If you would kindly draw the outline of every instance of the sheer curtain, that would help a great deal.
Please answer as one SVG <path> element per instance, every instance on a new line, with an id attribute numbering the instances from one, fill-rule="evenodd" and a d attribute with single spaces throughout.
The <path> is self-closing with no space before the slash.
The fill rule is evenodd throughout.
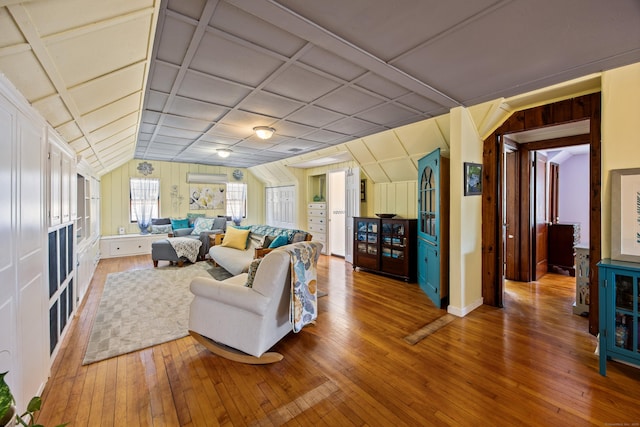
<path id="1" fill-rule="evenodd" d="M 131 194 L 131 203 L 132 217 L 135 217 L 142 234 L 148 234 L 151 220 L 155 213 L 157 217 L 159 189 L 159 179 L 141 178 L 132 178 L 130 182 Z"/>
<path id="2" fill-rule="evenodd" d="M 227 183 L 227 215 L 231 217 L 232 221 L 237 225 L 240 225 L 242 218 L 246 216 L 245 208 L 246 194 L 246 184 L 232 183 Z"/>

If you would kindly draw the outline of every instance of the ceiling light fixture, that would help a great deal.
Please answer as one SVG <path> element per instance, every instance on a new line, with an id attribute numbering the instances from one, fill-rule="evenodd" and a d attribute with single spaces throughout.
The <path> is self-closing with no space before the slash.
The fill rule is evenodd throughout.
<path id="1" fill-rule="evenodd" d="M 258 126 L 253 128 L 253 130 L 259 138 L 265 140 L 271 138 L 275 131 L 276 131 L 274 128 L 266 126 Z"/>
<path id="2" fill-rule="evenodd" d="M 219 157 L 224 158 L 225 158 L 229 157 L 232 152 L 231 150 L 227 149 L 217 149 L 216 151 Z"/>

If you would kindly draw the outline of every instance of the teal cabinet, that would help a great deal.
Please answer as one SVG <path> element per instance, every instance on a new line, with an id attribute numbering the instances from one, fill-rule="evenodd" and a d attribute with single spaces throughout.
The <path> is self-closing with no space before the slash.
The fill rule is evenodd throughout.
<path id="1" fill-rule="evenodd" d="M 448 304 L 449 286 L 449 159 L 442 156 L 439 148 L 418 161 L 418 211 L 417 250 L 418 254 L 417 265 L 417 281 L 422 290 L 426 293 L 436 306 L 444 308 Z"/>
<path id="2" fill-rule="evenodd" d="M 611 358 L 640 366 L 640 264 L 636 263 L 604 259 L 597 264 L 599 269 L 599 327 L 600 373 L 606 376 L 606 361 Z"/>

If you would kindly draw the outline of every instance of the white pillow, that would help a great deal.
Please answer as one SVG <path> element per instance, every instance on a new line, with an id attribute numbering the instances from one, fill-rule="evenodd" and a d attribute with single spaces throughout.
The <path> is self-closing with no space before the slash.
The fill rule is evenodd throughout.
<path id="1" fill-rule="evenodd" d="M 194 235 L 198 235 L 203 231 L 208 231 L 212 229 L 212 226 L 215 219 L 213 218 L 197 217 L 195 220 L 194 224 L 194 228 L 191 234 Z"/>

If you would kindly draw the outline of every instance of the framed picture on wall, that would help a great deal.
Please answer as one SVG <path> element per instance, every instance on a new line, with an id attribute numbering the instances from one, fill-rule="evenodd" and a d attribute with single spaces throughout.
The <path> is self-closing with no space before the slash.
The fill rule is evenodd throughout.
<path id="1" fill-rule="evenodd" d="M 366 202 L 366 180 L 364 179 L 363 178 L 360 182 L 360 201 L 362 202 Z"/>
<path id="2" fill-rule="evenodd" d="M 612 170 L 610 173 L 612 193 L 611 202 L 611 259 L 623 261 L 640 262 L 640 168 Z"/>
<path id="3" fill-rule="evenodd" d="M 482 164 L 466 162 L 464 164 L 464 196 L 475 195 L 482 195 Z"/>

